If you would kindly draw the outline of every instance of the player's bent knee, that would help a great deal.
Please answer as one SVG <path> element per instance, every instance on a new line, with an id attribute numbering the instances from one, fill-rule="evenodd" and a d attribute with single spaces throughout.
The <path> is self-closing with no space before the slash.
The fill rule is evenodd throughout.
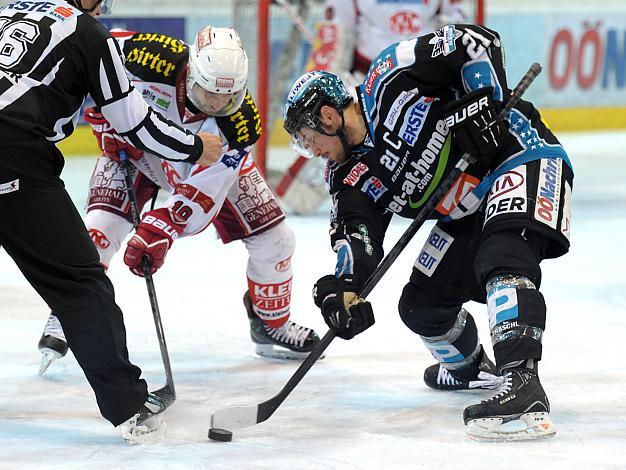
<path id="1" fill-rule="evenodd" d="M 512 274 L 527 277 L 534 285 L 539 286 L 541 281 L 541 270 L 539 264 L 543 256 L 540 235 L 530 232 L 523 234 L 522 229 L 507 230 L 490 233 L 481 241 L 481 245 L 477 253 L 474 265 L 477 278 L 482 286 L 486 286 L 488 280 L 496 276 Z"/>
<path id="2" fill-rule="evenodd" d="M 85 215 L 85 225 L 94 244 L 99 254 L 101 263 L 105 266 L 109 266 L 112 258 L 120 248 L 124 240 L 132 229 L 132 224 L 119 214 L 99 209 L 92 209 Z"/>
<path id="3" fill-rule="evenodd" d="M 456 320 L 460 306 L 456 305 L 452 306 L 446 306 L 442 305 L 440 300 L 430 292 L 420 289 L 412 283 L 408 282 L 404 288 L 398 306 L 400 316 L 405 325 L 412 331 L 422 336 L 438 336 L 448 331 L 453 325 Z"/>
<path id="4" fill-rule="evenodd" d="M 244 240 L 249 251 L 254 253 L 254 258 L 260 262 L 272 263 L 287 262 L 291 257 L 295 250 L 295 236 L 293 232 L 284 220 L 259 234 L 251 236 Z"/>

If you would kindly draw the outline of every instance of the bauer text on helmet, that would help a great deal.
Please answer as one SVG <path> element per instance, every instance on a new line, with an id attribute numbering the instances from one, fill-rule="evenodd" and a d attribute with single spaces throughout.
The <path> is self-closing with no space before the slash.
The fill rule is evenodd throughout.
<path id="1" fill-rule="evenodd" d="M 212 116 L 226 116 L 234 113 L 240 106 L 245 98 L 248 73 L 248 59 L 237 32 L 231 28 L 216 28 L 207 26 L 199 32 L 189 49 L 189 66 L 186 86 L 189 99 L 200 111 Z"/>

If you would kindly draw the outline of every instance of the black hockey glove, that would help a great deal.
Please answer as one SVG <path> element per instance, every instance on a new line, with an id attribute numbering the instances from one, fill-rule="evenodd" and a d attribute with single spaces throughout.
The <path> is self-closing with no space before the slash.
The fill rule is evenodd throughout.
<path id="1" fill-rule="evenodd" d="M 472 92 L 460 99 L 447 104 L 444 109 L 445 123 L 452 132 L 453 137 L 464 152 L 469 152 L 483 167 L 488 168 L 495 155 L 502 149 L 508 132 L 505 122 L 499 118 L 494 105 L 492 97 L 493 88 L 489 87 Z"/>
<path id="2" fill-rule="evenodd" d="M 316 282 L 313 291 L 313 298 L 316 305 L 320 308 L 326 324 L 336 332 L 337 336 L 347 340 L 352 338 L 373 325 L 375 321 L 371 304 L 364 299 L 357 296 L 354 292 L 346 291 L 344 281 L 332 275 L 325 275 Z"/>

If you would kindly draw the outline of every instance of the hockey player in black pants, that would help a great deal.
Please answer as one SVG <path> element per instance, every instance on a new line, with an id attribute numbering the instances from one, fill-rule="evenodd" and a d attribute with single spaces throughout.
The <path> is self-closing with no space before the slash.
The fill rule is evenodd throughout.
<path id="1" fill-rule="evenodd" d="M 93 17 L 110 12 L 112 0 L 75 0 L 71 3 L 60 0 L 44 1 L 17 1 L 0 8 L 0 140 L 2 148 L 0 155 L 0 244 L 12 258 L 30 283 L 52 309 L 58 312 L 69 345 L 93 389 L 102 415 L 116 426 L 125 423 L 122 429 L 123 437 L 130 439 L 162 428 L 164 406 L 156 396 L 149 395 L 140 370 L 129 361 L 122 313 L 115 302 L 113 288 L 99 261 L 98 254 L 59 176 L 63 166 L 63 156 L 54 144 L 72 133 L 82 103 L 89 92 L 104 115 L 129 143 L 166 159 L 194 162 L 204 165 L 214 164 L 221 155 L 221 145 L 212 145 L 220 137 L 203 133 L 194 136 L 152 111 L 127 79 L 117 43 Z"/>
<path id="2" fill-rule="evenodd" d="M 331 244 L 338 257 L 334 274 L 320 278 L 314 288 L 314 299 L 328 325 L 343 339 L 350 339 L 375 323 L 371 304 L 356 295 L 383 257 L 383 238 L 393 213 L 412 219 L 466 150 L 476 158 L 437 205 L 432 218 L 438 219 L 417 259 L 399 301 L 399 313 L 405 324 L 421 338 L 439 364 L 427 368 L 424 377 L 429 386 L 445 390 L 501 387 L 494 397 L 464 410 L 468 436 L 479 439 L 530 439 L 553 436 L 556 431 L 549 418 L 550 405 L 537 375 L 547 308 L 540 290 L 542 259 L 559 257 L 569 251 L 570 211 L 573 172 L 566 153 L 531 103 L 521 100 L 502 122 L 496 113 L 511 93 L 506 84 L 502 46 L 497 32 L 474 25 L 448 25 L 432 34 L 388 46 L 372 63 L 363 84 L 358 87 L 356 103 L 336 76 L 323 72 L 306 73 L 295 82 L 287 98 L 284 125 L 300 154 L 328 159 L 327 180 L 334 204 L 331 214 Z M 472 300 L 487 304 L 496 367 L 489 361 L 479 340 L 475 321 L 462 304 Z M 508 432 L 499 425 L 518 420 L 527 423 L 523 430 Z"/>

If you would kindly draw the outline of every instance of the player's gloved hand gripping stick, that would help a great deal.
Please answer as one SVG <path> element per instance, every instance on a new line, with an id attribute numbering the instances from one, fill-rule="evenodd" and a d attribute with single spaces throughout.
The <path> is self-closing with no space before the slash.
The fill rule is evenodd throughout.
<path id="1" fill-rule="evenodd" d="M 166 407 L 172 404 L 176 399 L 176 395 L 170 363 L 160 312 L 158 304 L 149 260 L 144 256 L 141 263 L 150 301 L 162 358 L 166 377 L 166 382 L 165 386 L 152 392 L 160 398 Z M 129 156 L 123 149 L 118 152 L 121 162 L 121 166 L 124 176 L 130 203 L 131 214 L 134 226 L 136 229 L 140 222 L 140 214 L 135 194 L 133 190 L 133 182 L 131 172 Z"/>
<path id="2" fill-rule="evenodd" d="M 335 330 L 331 328 L 314 348 L 292 376 L 280 392 L 268 400 L 256 405 L 233 407 L 221 409 L 212 414 L 209 435 L 212 439 L 227 441 L 232 439 L 232 430 L 253 425 L 267 420 L 287 397 L 334 339 L 336 335 Z M 424 223 L 439 202 L 451 188 L 461 174 L 473 163 L 489 154 L 489 150 L 475 157 L 466 151 L 459 161 L 434 192 L 404 233 L 370 276 L 358 294 L 358 298 L 365 298 L 370 293 Z M 502 110 L 498 114 L 497 119 L 503 121 L 533 81 L 541 72 L 542 68 L 538 63 L 534 63 L 515 88 Z M 480 134 L 492 134 L 493 126 L 500 126 L 495 120 L 486 123 Z M 499 127 L 495 132 L 501 132 Z M 489 148 L 489 142 L 485 143 Z"/>

